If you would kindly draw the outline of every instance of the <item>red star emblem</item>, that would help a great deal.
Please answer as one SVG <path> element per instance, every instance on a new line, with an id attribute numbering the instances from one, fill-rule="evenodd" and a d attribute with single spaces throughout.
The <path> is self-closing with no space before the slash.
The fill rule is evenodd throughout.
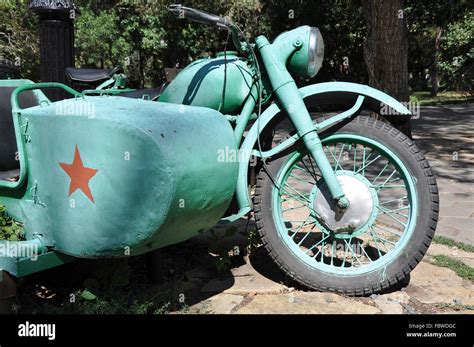
<path id="1" fill-rule="evenodd" d="M 89 182 L 96 174 L 98 170 L 90 168 L 84 167 L 78 146 L 76 145 L 74 157 L 72 164 L 59 163 L 60 167 L 67 173 L 71 180 L 69 190 L 69 196 L 71 196 L 75 191 L 79 189 L 89 198 L 92 203 L 95 203 L 92 193 L 89 186 Z"/>

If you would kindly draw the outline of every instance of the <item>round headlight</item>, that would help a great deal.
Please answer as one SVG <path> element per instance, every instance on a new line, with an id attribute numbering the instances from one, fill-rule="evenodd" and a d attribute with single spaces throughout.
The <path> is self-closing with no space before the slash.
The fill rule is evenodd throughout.
<path id="1" fill-rule="evenodd" d="M 315 76 L 321 68 L 324 56 L 324 42 L 321 34 L 318 28 L 312 27 L 310 31 L 309 46 L 308 51 L 309 55 L 308 70 L 308 75 L 310 79 Z"/>
<path id="2" fill-rule="evenodd" d="M 309 79 L 315 76 L 318 72 L 322 65 L 324 54 L 324 44 L 321 33 L 318 28 L 307 26 L 302 26 L 287 32 L 283 33 L 275 39 L 273 45 L 275 48 L 275 52 L 281 52 L 283 57 L 289 49 L 293 49 L 295 43 L 299 43 L 300 47 L 289 57 L 289 61 L 286 62 L 289 71 L 304 78 Z"/>

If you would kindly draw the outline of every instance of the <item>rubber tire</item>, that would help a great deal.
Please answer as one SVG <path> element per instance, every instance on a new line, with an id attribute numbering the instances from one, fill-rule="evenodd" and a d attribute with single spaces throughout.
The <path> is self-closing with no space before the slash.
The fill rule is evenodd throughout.
<path id="1" fill-rule="evenodd" d="M 324 272 L 309 266 L 299 259 L 282 240 L 278 233 L 272 217 L 271 197 L 273 188 L 272 177 L 276 179 L 277 174 L 282 167 L 290 158 L 292 153 L 268 163 L 258 174 L 254 202 L 256 224 L 263 243 L 269 254 L 279 268 L 292 278 L 301 284 L 312 289 L 340 293 L 353 296 L 368 295 L 386 290 L 406 282 L 410 273 L 422 259 L 426 252 L 434 235 L 438 218 L 439 204 L 437 184 L 429 165 L 423 154 L 409 138 L 389 124 L 368 117 L 360 116 L 342 125 L 337 130 L 320 134 L 322 139 L 333 133 L 351 133 L 365 136 L 381 143 L 388 147 L 403 161 L 413 177 L 418 178 L 415 186 L 418 194 L 419 206 L 419 213 L 413 233 L 405 248 L 401 251 L 399 255 L 383 268 L 374 270 L 369 273 L 351 276 L 340 276 Z M 321 117 L 318 121 L 326 119 Z"/>

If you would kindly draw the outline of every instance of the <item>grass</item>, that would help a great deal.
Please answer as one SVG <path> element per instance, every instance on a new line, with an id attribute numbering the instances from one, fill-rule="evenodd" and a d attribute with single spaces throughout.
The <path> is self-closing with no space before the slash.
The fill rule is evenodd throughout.
<path id="1" fill-rule="evenodd" d="M 208 299 L 211 294 L 201 292 L 201 287 L 213 278 L 225 278 L 231 276 L 229 268 L 241 263 L 246 250 L 239 251 L 239 256 L 228 256 L 229 263 L 220 268 L 216 262 L 216 257 L 210 254 L 209 246 L 189 241 L 162 249 L 161 282 L 157 284 L 150 283 L 148 279 L 147 256 L 143 255 L 124 259 L 109 259 L 89 260 L 83 259 L 22 278 L 18 283 L 18 294 L 12 311 L 19 314 L 176 314 L 196 313 L 194 305 Z M 220 257 L 227 255 L 229 250 L 223 246 L 222 250 L 218 244 L 211 243 Z M 217 240 L 235 234 L 238 230 L 226 230 L 226 235 L 222 236 L 217 235 Z M 250 245 L 257 245 L 256 235 L 248 236 Z M 201 269 L 196 276 L 187 272 L 192 269 Z"/>
<path id="2" fill-rule="evenodd" d="M 214 258 L 209 255 L 207 246 L 184 243 L 180 245 L 166 247 L 162 252 L 162 281 L 156 285 L 148 282 L 147 255 L 142 255 L 125 259 L 80 260 L 25 277 L 19 280 L 17 297 L 14 304 L 14 312 L 20 314 L 153 314 L 179 314 L 194 313 L 193 305 L 208 298 L 209 294 L 202 294 L 200 288 L 207 281 L 214 277 L 230 275 L 230 270 L 221 275 L 212 265 Z M 204 270 L 204 277 L 189 277 L 188 270 L 199 267 Z"/>
<path id="3" fill-rule="evenodd" d="M 431 97 L 430 92 L 424 91 L 417 92 L 413 92 L 410 97 L 410 101 L 414 102 L 418 102 L 422 106 L 433 106 L 446 104 L 467 103 L 474 102 L 474 95 L 467 92 L 463 92 L 449 91 L 438 93 L 437 97 Z"/>
<path id="4" fill-rule="evenodd" d="M 468 252 L 474 253 L 474 246 L 461 242 L 442 236 L 435 236 L 433 240 L 433 242 L 437 243 L 438 244 L 442 244 L 451 247 L 455 247 L 461 250 Z"/>
<path id="5" fill-rule="evenodd" d="M 166 314 L 172 312 L 181 312 L 184 306 L 176 300 L 183 291 L 178 279 L 170 278 L 164 283 L 157 285 L 147 284 L 144 255 L 125 261 L 132 271 L 124 271 L 124 260 L 82 260 L 27 277 L 19 282 L 18 287 L 19 291 L 14 308 L 14 312 L 19 313 L 48 314 Z M 95 295 L 91 296 L 83 295 L 86 290 Z M 92 285 L 95 281 L 96 285 Z"/>
<path id="6" fill-rule="evenodd" d="M 438 308 L 445 309 L 464 310 L 474 310 L 474 305 L 455 304 L 443 303 L 439 303 L 434 305 Z"/>
<path id="7" fill-rule="evenodd" d="M 21 306 L 17 303 L 14 312 L 21 313 L 44 314 L 132 314 L 136 315 L 143 314 L 155 314 L 153 315 L 167 314 L 172 311 L 170 302 L 162 302 L 154 298 L 144 299 L 139 297 L 136 299 L 131 299 L 127 293 L 120 293 L 110 297 L 104 298 L 98 298 L 92 301 L 87 301 L 80 298 L 80 292 L 76 292 L 77 300 L 72 303 L 65 301 L 60 305 L 56 299 L 56 302 L 39 301 L 29 297 L 30 303 L 27 302 L 23 295 L 22 299 Z M 25 310 L 25 305 L 28 309 L 28 311 Z"/>
<path id="8" fill-rule="evenodd" d="M 432 257 L 434 261 L 434 265 L 448 268 L 454 271 L 459 276 L 462 278 L 467 279 L 474 282 L 474 269 L 460 261 L 454 259 L 448 256 L 442 255 L 436 255 Z"/>

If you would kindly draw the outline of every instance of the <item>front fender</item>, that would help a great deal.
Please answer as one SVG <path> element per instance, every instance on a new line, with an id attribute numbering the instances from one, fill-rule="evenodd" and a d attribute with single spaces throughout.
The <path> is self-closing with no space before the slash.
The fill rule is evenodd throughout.
<path id="1" fill-rule="evenodd" d="M 364 102 L 361 108 L 372 111 L 385 117 L 390 121 L 402 118 L 406 120 L 407 117 L 411 116 L 411 112 L 401 103 L 384 92 L 368 86 L 355 83 L 345 82 L 326 82 L 307 86 L 300 89 L 301 94 L 309 108 L 318 105 L 353 105 L 360 94 L 365 97 Z"/>
<path id="2" fill-rule="evenodd" d="M 331 104 L 338 105 L 355 105 L 360 95 L 365 97 L 360 109 L 366 109 L 379 114 L 385 117 L 390 121 L 392 116 L 398 119 L 410 117 L 411 113 L 404 105 L 392 97 L 383 92 L 369 86 L 347 82 L 327 82 L 307 86 L 300 89 L 300 93 L 309 109 L 314 106 Z M 258 137 L 277 116 L 281 113 L 281 110 L 275 102 L 265 110 L 249 131 L 241 147 L 242 153 L 251 153 L 256 146 Z M 241 213 L 247 212 L 251 207 L 251 198 L 248 186 L 248 173 L 250 156 L 247 156 L 249 161 L 240 163 L 236 196 Z"/>

